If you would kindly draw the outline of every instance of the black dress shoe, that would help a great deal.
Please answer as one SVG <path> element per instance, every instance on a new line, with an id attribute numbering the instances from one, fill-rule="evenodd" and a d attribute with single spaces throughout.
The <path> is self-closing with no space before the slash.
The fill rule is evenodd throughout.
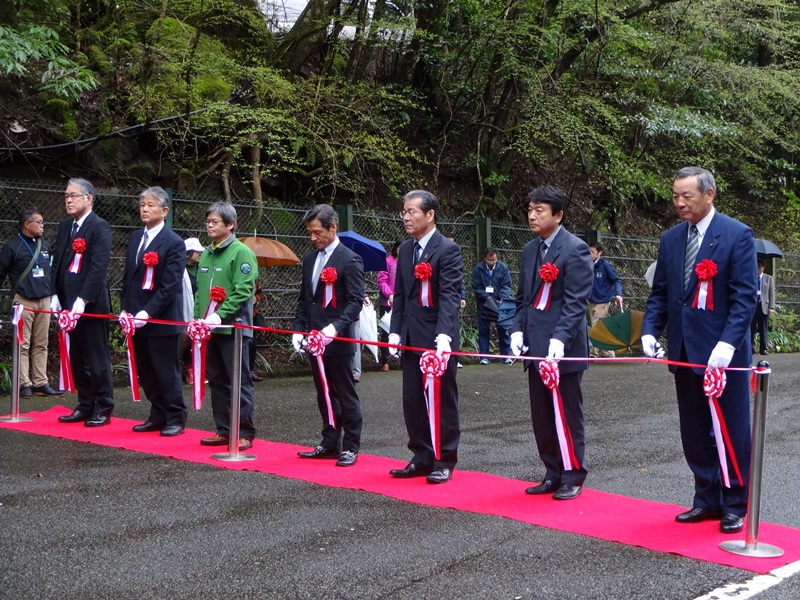
<path id="1" fill-rule="evenodd" d="M 31 388 L 33 394 L 37 396 L 48 396 L 55 397 L 63 395 L 63 390 L 56 390 L 51 388 L 49 384 L 45 384 L 40 386 L 35 386 Z"/>
<path id="2" fill-rule="evenodd" d="M 562 484 L 556 491 L 553 495 L 553 499 L 560 500 L 569 500 L 577 498 L 581 494 L 582 490 L 582 486 L 565 484 Z"/>
<path id="3" fill-rule="evenodd" d="M 327 449 L 322 446 L 318 446 L 310 451 L 301 451 L 296 454 L 301 458 L 318 459 L 338 459 L 340 455 L 340 451 Z"/>
<path id="4" fill-rule="evenodd" d="M 19 398 L 31 398 L 32 396 L 32 388 L 29 386 L 21 386 L 19 389 Z"/>
<path id="5" fill-rule="evenodd" d="M 736 533 L 743 531 L 744 520 L 743 517 L 734 514 L 726 513 L 722 518 L 720 524 L 720 531 L 727 534 Z"/>
<path id="6" fill-rule="evenodd" d="M 435 484 L 444 483 L 448 481 L 452 478 L 452 472 L 450 469 L 438 467 L 433 469 L 426 479 L 428 483 Z"/>
<path id="7" fill-rule="evenodd" d="M 695 507 L 687 511 L 679 514 L 675 517 L 675 521 L 679 523 L 696 523 L 709 520 L 719 520 L 724 516 L 721 510 L 704 509 L 704 508 Z"/>
<path id="8" fill-rule="evenodd" d="M 88 420 L 89 416 L 88 414 L 76 409 L 70 415 L 66 415 L 58 417 L 58 421 L 64 423 L 69 423 L 84 422 Z"/>
<path id="9" fill-rule="evenodd" d="M 151 432 L 160 431 L 163 427 L 148 421 L 144 423 L 132 426 L 132 431 L 137 433 L 146 432 Z"/>
<path id="10" fill-rule="evenodd" d="M 554 492 L 559 488 L 560 484 L 548 479 L 545 479 L 539 484 L 535 486 L 527 488 L 525 491 L 526 494 L 533 495 L 542 495 Z"/>
<path id="11" fill-rule="evenodd" d="M 353 451 L 346 450 L 341 453 L 339 458 L 335 464 L 338 466 L 353 466 L 357 461 L 358 453 Z"/>
<path id="12" fill-rule="evenodd" d="M 111 415 L 110 414 L 106 415 L 95 415 L 88 419 L 84 422 L 84 426 L 89 427 L 99 427 L 109 425 L 111 421 Z"/>
<path id="13" fill-rule="evenodd" d="M 166 437 L 170 437 L 179 435 L 185 433 L 185 427 L 178 425 L 167 425 L 161 429 L 160 435 Z"/>
<path id="14" fill-rule="evenodd" d="M 392 477 L 399 478 L 408 478 L 423 477 L 429 475 L 432 471 L 431 467 L 414 463 L 410 463 L 402 469 L 392 469 L 388 472 Z"/>

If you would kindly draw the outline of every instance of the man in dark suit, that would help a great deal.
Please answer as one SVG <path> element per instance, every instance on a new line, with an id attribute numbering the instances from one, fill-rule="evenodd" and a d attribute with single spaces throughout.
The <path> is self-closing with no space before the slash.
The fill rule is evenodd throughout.
<path id="1" fill-rule="evenodd" d="M 326 344 L 323 359 L 335 426 L 330 425 L 324 388 L 316 357 L 311 357 L 312 373 L 317 392 L 317 403 L 323 423 L 322 440 L 318 446 L 309 451 L 298 452 L 299 457 L 314 459 L 337 458 L 336 466 L 351 466 L 356 463 L 361 441 L 362 421 L 360 402 L 355 387 L 352 365 L 356 344 L 332 339 L 336 337 L 354 338 L 353 323 L 359 317 L 364 297 L 363 259 L 340 243 L 337 235 L 338 223 L 336 212 L 330 205 L 319 204 L 309 209 L 304 216 L 307 231 L 316 250 L 306 254 L 303 260 L 303 273 L 293 329 L 304 332 L 318 330 L 324 334 Z M 296 351 L 301 351 L 304 336 L 296 332 L 291 340 Z M 326 283 L 327 276 L 322 273 L 335 274 L 335 281 Z"/>
<path id="2" fill-rule="evenodd" d="M 666 327 L 669 360 L 704 365 L 709 369 L 732 367 L 750 367 L 752 357 L 748 327 L 755 308 L 757 287 L 756 260 L 753 231 L 741 223 L 716 211 L 713 204 L 716 188 L 713 175 L 703 168 L 687 167 L 678 172 L 673 184 L 673 206 L 683 222 L 662 234 L 652 290 L 647 302 L 642 329 L 642 344 L 645 355 L 659 358 L 664 354 L 657 340 Z M 727 383 L 719 400 L 722 418 L 727 429 L 725 468 L 730 486 L 726 485 L 715 440 L 709 403 L 703 389 L 704 367 L 669 366 L 674 376 L 678 402 L 681 436 L 685 457 L 696 479 L 693 508 L 676 516 L 678 523 L 693 523 L 708 520 L 721 520 L 720 529 L 723 533 L 741 532 L 746 511 L 751 444 L 748 371 L 727 371 Z M 704 280 L 700 280 L 696 266 L 701 263 Z"/>
<path id="3" fill-rule="evenodd" d="M 526 354 L 557 362 L 563 357 L 585 359 L 588 355 L 588 340 L 585 316 L 593 283 L 593 269 L 589 246 L 561 226 L 566 197 L 562 190 L 548 185 L 531 190 L 528 196 L 528 224 L 536 237 L 524 247 L 516 301 L 517 305 L 511 337 L 511 351 L 519 357 L 527 348 Z M 542 483 L 527 489 L 526 493 L 535 495 L 550 494 L 557 500 L 572 500 L 580 494 L 586 475 L 583 400 L 581 386 L 582 373 L 589 367 L 586 360 L 559 362 L 560 381 L 558 385 L 563 405 L 564 428 L 557 427 L 552 391 L 543 383 L 538 361 L 525 361 L 528 374 L 532 423 L 539 455 L 546 469 Z M 561 453 L 564 447 L 571 449 L 567 461 Z M 547 273 L 555 274 L 555 278 L 550 282 Z"/>
<path id="4" fill-rule="evenodd" d="M 121 309 L 133 315 L 136 331 L 133 337 L 134 351 L 139 381 L 152 407 L 146 422 L 133 426 L 133 432 L 145 432 L 160 431 L 161 436 L 175 436 L 183 433 L 188 412 L 183 397 L 178 354 L 178 347 L 182 326 L 147 322 L 151 319 L 178 322 L 184 320 L 182 283 L 185 260 L 185 248 L 183 240 L 173 231 L 165 227 L 165 218 L 169 210 L 169 197 L 161 187 L 151 187 L 140 193 L 140 217 L 145 227 L 132 232 L 128 242 L 121 293 Z"/>
<path id="5" fill-rule="evenodd" d="M 765 355 L 769 354 L 767 347 L 767 336 L 769 315 L 773 313 L 775 309 L 775 292 L 774 279 L 771 275 L 764 273 L 764 261 L 758 260 L 758 279 L 756 307 L 753 316 L 751 324 L 751 345 L 755 348 L 755 336 L 757 331 L 759 334 L 759 350 L 761 355 Z"/>
<path id="6" fill-rule="evenodd" d="M 78 405 L 72 414 L 59 417 L 59 421 L 67 423 L 82 422 L 89 427 L 109 425 L 114 406 L 112 373 L 108 338 L 109 324 L 106 318 L 81 317 L 83 313 L 103 315 L 111 311 L 107 274 L 110 259 L 112 236 L 109 224 L 93 212 L 94 189 L 91 183 L 83 179 L 70 179 L 65 194 L 66 211 L 69 217 L 60 222 L 54 247 L 51 310 L 57 312 L 68 308 L 77 320 L 77 325 L 70 335 L 70 348 L 69 353 L 73 376 L 78 395 Z M 77 253 L 75 248 L 84 249 Z"/>
<path id="7" fill-rule="evenodd" d="M 450 352 L 459 350 L 459 312 L 463 282 L 463 264 L 460 247 L 437 231 L 436 220 L 440 213 L 440 204 L 432 193 L 420 189 L 406 194 L 401 214 L 405 231 L 413 238 L 401 244 L 398 255 L 389 343 L 423 349 L 434 349 L 448 363 L 440 381 L 440 425 L 439 438 L 440 458 L 436 459 L 427 412 L 420 363 L 422 351 L 405 350 L 402 355 L 403 379 L 403 410 L 409 439 L 408 446 L 414 455 L 406 467 L 389 471 L 394 478 L 406 478 L 426 476 L 429 483 L 443 483 L 449 480 L 456 464 L 460 432 L 456 378 L 457 360 Z M 427 281 L 417 277 L 417 267 L 424 263 L 430 266 L 420 270 L 429 273 Z M 398 348 L 391 348 L 390 353 L 396 357 L 399 353 Z"/>

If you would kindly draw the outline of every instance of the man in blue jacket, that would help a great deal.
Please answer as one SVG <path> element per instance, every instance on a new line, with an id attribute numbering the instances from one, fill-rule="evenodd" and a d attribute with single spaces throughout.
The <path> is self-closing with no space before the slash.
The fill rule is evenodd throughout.
<path id="1" fill-rule="evenodd" d="M 590 327 L 594 326 L 598 321 L 609 314 L 612 298 L 622 307 L 622 288 L 621 281 L 613 268 L 603 256 L 603 246 L 598 242 L 589 245 L 594 272 L 592 293 L 590 297 L 589 310 Z M 598 349 L 590 345 L 590 357 L 614 357 L 615 353 L 611 351 Z"/>
<path id="2" fill-rule="evenodd" d="M 509 332 L 505 329 L 495 320 L 489 318 L 485 309 L 487 298 L 493 297 L 499 307 L 503 299 L 510 299 L 512 286 L 510 272 L 508 266 L 498 260 L 497 252 L 494 248 L 488 247 L 484 250 L 484 259 L 474 267 L 471 277 L 471 286 L 476 298 L 479 340 L 479 354 L 489 354 L 491 330 L 491 322 L 495 322 L 499 339 L 499 350 L 501 355 L 510 355 Z M 491 362 L 487 357 L 480 360 L 480 365 L 487 365 Z M 512 364 L 513 360 L 509 358 L 502 361 L 506 364 Z"/>

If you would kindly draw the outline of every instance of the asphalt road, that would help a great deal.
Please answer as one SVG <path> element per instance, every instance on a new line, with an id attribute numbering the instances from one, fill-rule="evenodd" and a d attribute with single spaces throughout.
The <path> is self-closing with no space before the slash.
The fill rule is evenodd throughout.
<path id="1" fill-rule="evenodd" d="M 187 598 L 298 599 L 630 599 L 693 600 L 723 585 L 751 580 L 750 572 L 524 524 L 497 517 L 419 506 L 369 493 L 325 487 L 281 477 L 176 461 L 171 459 L 0 429 L 0 599 L 183 599 Z M 693 484 L 681 452 L 672 379 L 663 365 L 605 364 L 591 368 L 584 378 L 589 466 L 588 487 L 624 495 L 690 506 Z M 458 375 L 463 433 L 458 468 L 535 481 L 542 476 L 530 427 L 526 379 L 520 366 L 493 365 L 462 368 Z M 762 510 L 762 520 L 800 528 L 800 476 L 798 472 L 800 405 L 797 401 L 800 378 L 797 355 L 772 355 Z M 258 438 L 313 446 L 318 440 L 319 421 L 310 377 L 266 380 L 256 385 Z M 365 373 L 359 387 L 365 420 L 362 452 L 408 460 L 401 406 L 401 376 L 395 371 Z M 758 600 L 800 598 L 800 574 L 758 594 Z M 143 420 L 147 403 L 132 404 L 129 390 L 118 389 L 116 416 Z M 190 415 L 189 427 L 211 430 L 209 402 L 202 412 Z M 23 401 L 23 410 L 43 410 L 59 402 L 39 398 Z M 9 401 L 3 398 L 0 412 L 8 413 Z"/>

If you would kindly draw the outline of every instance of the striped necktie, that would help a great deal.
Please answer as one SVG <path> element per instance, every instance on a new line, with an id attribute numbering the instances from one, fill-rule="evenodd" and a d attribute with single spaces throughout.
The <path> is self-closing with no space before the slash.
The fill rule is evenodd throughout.
<path id="1" fill-rule="evenodd" d="M 692 271 L 694 268 L 697 255 L 699 248 L 699 237 L 696 225 L 691 225 L 687 242 L 684 269 L 684 289 L 688 289 Z"/>

